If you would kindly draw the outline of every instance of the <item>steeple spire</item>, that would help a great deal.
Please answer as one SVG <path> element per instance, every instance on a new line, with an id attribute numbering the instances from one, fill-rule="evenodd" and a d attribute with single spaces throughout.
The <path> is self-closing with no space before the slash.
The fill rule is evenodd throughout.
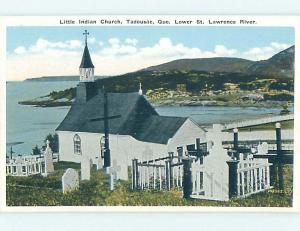
<path id="1" fill-rule="evenodd" d="M 89 33 L 86 29 L 85 32 L 83 34 L 85 37 L 85 46 L 81 62 L 79 69 L 80 75 L 80 81 L 83 82 L 94 82 L 94 66 L 92 62 L 88 47 L 87 42 L 87 37 L 89 34 Z"/>

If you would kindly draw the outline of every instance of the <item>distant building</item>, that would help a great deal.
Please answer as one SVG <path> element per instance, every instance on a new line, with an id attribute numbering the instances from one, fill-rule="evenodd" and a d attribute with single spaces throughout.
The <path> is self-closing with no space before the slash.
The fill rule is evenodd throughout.
<path id="1" fill-rule="evenodd" d="M 186 92 L 187 91 L 186 84 L 177 84 L 176 86 L 176 90 L 182 92 Z"/>
<path id="2" fill-rule="evenodd" d="M 131 165 L 132 158 L 156 158 L 165 156 L 170 152 L 176 152 L 177 148 L 182 148 L 184 153 L 187 144 L 194 144 L 196 138 L 205 139 L 205 131 L 191 119 L 186 117 L 164 116 L 159 115 L 153 107 L 142 94 L 141 85 L 139 91 L 131 93 L 108 93 L 108 113 L 110 116 L 121 115 L 121 117 L 109 121 L 109 142 L 111 153 L 111 163 L 115 158 L 122 167 L 124 174 L 120 177 L 127 180 L 127 166 Z M 61 161 L 81 162 L 82 156 L 88 156 L 95 163 L 102 158 L 103 148 L 104 125 L 103 121 L 92 121 L 93 118 L 104 117 L 103 107 L 104 101 L 104 95 L 102 91 L 97 88 L 94 78 L 94 67 L 86 42 L 81 63 L 79 69 L 80 77 L 80 81 L 77 87 L 76 98 L 71 108 L 65 118 L 56 129 L 59 139 L 59 153 Z"/>
<path id="3" fill-rule="evenodd" d="M 261 94 L 256 93 L 252 93 L 247 95 L 241 98 L 244 100 L 248 100 L 257 101 L 264 100 L 264 96 Z"/>

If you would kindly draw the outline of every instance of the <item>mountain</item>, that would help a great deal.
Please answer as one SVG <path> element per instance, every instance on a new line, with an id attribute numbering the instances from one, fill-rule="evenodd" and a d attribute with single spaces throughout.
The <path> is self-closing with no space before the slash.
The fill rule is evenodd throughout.
<path id="1" fill-rule="evenodd" d="M 32 78 L 25 79 L 25 81 L 43 82 L 49 82 L 66 81 L 79 81 L 79 76 L 77 75 L 74 75 L 70 76 L 44 76 L 40 77 Z M 110 76 L 95 76 L 95 78 L 96 80 L 106 78 Z"/>
<path id="2" fill-rule="evenodd" d="M 155 66 L 153 66 L 143 69 L 145 71 L 169 71 L 174 70 L 189 71 L 194 70 L 194 71 L 217 72 L 229 72 L 242 73 L 246 71 L 249 67 L 255 63 L 254 61 L 238 58 L 217 57 L 213 58 L 208 58 L 186 59 L 182 59 L 176 60 Z"/>
<path id="3" fill-rule="evenodd" d="M 25 81 L 44 82 L 48 82 L 65 81 L 79 81 L 79 76 L 75 76 L 75 75 L 73 76 L 46 76 L 31 78 L 25 79 Z"/>
<path id="4" fill-rule="evenodd" d="M 154 66 L 149 67 L 142 70 L 143 71 L 171 71 L 175 70 L 186 71 L 198 71 L 213 72 L 236 73 L 241 73 L 245 74 L 262 76 L 275 77 L 283 77 L 294 78 L 294 62 L 295 46 L 292 46 L 276 54 L 270 58 L 266 60 L 257 61 L 253 61 L 245 59 L 224 57 L 208 58 L 186 59 L 181 59 Z"/>
<path id="5" fill-rule="evenodd" d="M 264 76 L 287 77 L 292 78 L 294 77 L 294 62 L 295 50 L 295 46 L 292 46 L 276 54 L 269 59 L 256 62 L 251 66 L 248 69 L 249 73 L 256 74 Z"/>

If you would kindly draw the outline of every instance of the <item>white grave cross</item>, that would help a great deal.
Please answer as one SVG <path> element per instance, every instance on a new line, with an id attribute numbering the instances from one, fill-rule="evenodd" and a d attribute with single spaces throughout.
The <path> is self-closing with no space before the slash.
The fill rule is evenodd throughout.
<path id="1" fill-rule="evenodd" d="M 257 146 L 258 154 L 267 154 L 268 152 L 268 146 L 267 142 L 262 142 L 264 143 L 260 144 Z"/>
<path id="2" fill-rule="evenodd" d="M 46 177 L 49 173 L 53 173 L 54 172 L 53 157 L 53 153 L 50 147 L 50 142 L 48 139 L 46 142 L 47 146 L 44 153 L 45 167 L 45 175 Z"/>

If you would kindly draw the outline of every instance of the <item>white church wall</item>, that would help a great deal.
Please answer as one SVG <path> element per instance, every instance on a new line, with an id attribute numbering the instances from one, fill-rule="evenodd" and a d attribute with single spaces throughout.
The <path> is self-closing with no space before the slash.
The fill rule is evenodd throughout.
<path id="1" fill-rule="evenodd" d="M 176 153 L 177 147 L 183 147 L 183 150 L 185 153 L 186 149 L 186 145 L 195 144 L 196 140 L 196 138 L 200 138 L 200 142 L 205 142 L 206 140 L 206 134 L 205 130 L 200 127 L 191 120 L 187 119 L 185 122 L 175 134 L 174 137 L 169 140 L 168 145 L 168 151 Z"/>
<path id="2" fill-rule="evenodd" d="M 121 179 L 127 180 L 128 176 L 128 168 L 131 164 L 132 159 L 137 158 L 140 160 L 145 159 L 146 155 L 149 158 L 156 158 L 167 155 L 167 145 L 139 141 L 130 136 L 124 135 L 110 135 L 110 142 L 111 160 L 112 162 L 115 158 L 121 167 L 121 173 L 119 174 Z M 58 131 L 57 133 L 59 137 L 59 152 L 61 161 L 68 161 L 80 163 L 82 155 L 86 155 L 90 157 L 95 165 L 97 161 L 96 157 L 100 157 L 101 150 L 100 149 L 100 140 L 103 134 L 97 133 L 70 132 L 64 131 Z M 81 155 L 79 155 L 74 153 L 74 138 L 75 134 L 79 135 L 81 142 Z"/>
<path id="3" fill-rule="evenodd" d="M 69 161 L 79 163 L 81 162 L 81 156 L 82 155 L 86 155 L 90 157 L 93 161 L 95 164 L 96 162 L 96 157 L 100 155 L 100 134 L 90 133 L 76 132 L 62 131 L 58 131 L 57 133 L 59 137 L 59 148 L 60 160 L 63 161 Z M 79 135 L 79 136 L 81 140 L 81 155 L 75 153 L 74 152 L 74 138 L 75 134 Z"/>

